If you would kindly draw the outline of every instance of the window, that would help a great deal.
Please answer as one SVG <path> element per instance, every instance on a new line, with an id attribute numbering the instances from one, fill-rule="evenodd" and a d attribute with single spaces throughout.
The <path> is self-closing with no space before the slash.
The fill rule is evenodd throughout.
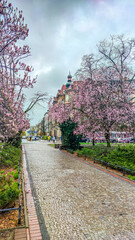
<path id="1" fill-rule="evenodd" d="M 67 103 L 69 100 L 69 96 L 70 95 L 66 94 L 66 99 L 65 99 Z"/>

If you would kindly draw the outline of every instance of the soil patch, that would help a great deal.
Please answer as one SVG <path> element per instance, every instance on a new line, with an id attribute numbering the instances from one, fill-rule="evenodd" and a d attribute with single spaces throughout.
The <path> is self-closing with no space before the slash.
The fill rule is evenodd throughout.
<path id="1" fill-rule="evenodd" d="M 14 240 L 14 230 L 8 230 L 0 232 L 0 239 L 3 240 Z"/>

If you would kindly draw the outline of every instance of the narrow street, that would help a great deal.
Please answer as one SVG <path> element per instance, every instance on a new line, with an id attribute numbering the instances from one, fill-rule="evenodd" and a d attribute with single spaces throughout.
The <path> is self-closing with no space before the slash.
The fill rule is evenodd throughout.
<path id="1" fill-rule="evenodd" d="M 53 240 L 86 240 L 84 239 L 93 240 L 135 240 L 135 187 L 130 184 L 125 182 L 99 170 L 85 164 L 86 163 L 81 162 L 70 155 L 66 154 L 61 151 L 50 146 L 48 146 L 48 142 L 44 141 L 39 141 L 35 142 L 31 142 L 23 144 L 26 152 L 26 156 L 34 200 L 41 228 L 42 235 L 44 240 L 48 239 Z"/>

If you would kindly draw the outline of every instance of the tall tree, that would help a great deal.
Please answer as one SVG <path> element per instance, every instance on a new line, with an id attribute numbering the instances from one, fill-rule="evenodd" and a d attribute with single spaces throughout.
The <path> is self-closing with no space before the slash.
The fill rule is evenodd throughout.
<path id="1" fill-rule="evenodd" d="M 24 96 L 23 92 L 24 88 L 33 87 L 33 85 L 36 81 L 36 78 L 32 79 L 31 80 L 30 73 L 33 70 L 31 66 L 26 65 L 23 60 L 30 55 L 30 51 L 29 46 L 25 45 L 21 47 L 17 45 L 17 40 L 24 40 L 28 35 L 28 31 L 27 25 L 24 24 L 24 19 L 22 15 L 22 11 L 18 11 L 18 8 L 14 9 L 11 3 L 9 3 L 5 0 L 1 0 L 0 3 L 0 101 L 1 105 L 0 110 L 0 134 L 3 138 L 7 139 L 7 138 L 15 135 L 19 131 L 21 131 L 28 127 L 28 120 L 24 111 L 23 110 Z"/>
<path id="2" fill-rule="evenodd" d="M 116 126 L 119 127 L 123 124 L 127 126 L 127 132 L 131 125 L 133 117 L 133 107 L 132 103 L 128 99 L 126 92 L 127 92 L 127 86 L 126 82 L 122 86 L 123 94 L 118 95 L 117 83 L 112 85 L 108 81 L 104 76 L 103 78 L 103 72 L 100 70 L 94 78 L 94 82 L 93 80 L 84 80 L 77 91 L 77 93 L 73 91 L 72 102 L 72 106 L 74 111 L 72 120 L 78 123 L 78 127 L 76 132 L 81 134 L 86 135 L 91 138 L 98 136 L 102 133 L 105 137 L 107 142 L 107 146 L 110 147 L 110 131 L 115 130 Z"/>
<path id="3" fill-rule="evenodd" d="M 134 104 L 133 99 L 130 98 L 134 90 L 135 82 L 134 78 L 135 72 L 133 68 L 134 59 L 135 41 L 131 39 L 132 40 L 125 39 L 124 36 L 114 36 L 108 41 L 105 40 L 98 45 L 98 53 L 96 57 L 94 54 L 85 55 L 82 60 L 81 68 L 77 71 L 76 75 L 79 82 L 74 84 L 73 92 L 72 90 L 71 95 L 71 101 L 70 105 L 62 104 L 58 103 L 53 106 L 51 110 L 53 117 L 62 123 L 64 121 L 70 116 L 73 121 L 77 123 L 77 128 L 74 132 L 82 134 L 91 138 L 96 136 L 100 134 L 104 134 L 107 142 L 107 146 L 110 147 L 110 131 L 116 129 L 121 128 L 121 126 L 125 126 L 126 131 L 131 131 L 134 127 L 134 116 L 135 108 Z"/>
<path id="4" fill-rule="evenodd" d="M 94 127 L 97 132 L 103 131 L 105 135 L 107 141 L 108 147 L 110 144 L 110 132 L 114 127 L 117 129 L 121 126 L 126 126 L 126 130 L 131 130 L 131 125 L 133 128 L 134 117 L 133 113 L 135 109 L 134 104 L 134 100 L 131 96 L 133 95 L 135 86 L 135 79 L 134 81 L 135 72 L 133 66 L 134 60 L 135 40 L 131 39 L 127 39 L 123 35 L 119 36 L 111 36 L 111 39 L 108 41 L 105 40 L 99 43 L 98 48 L 98 53 L 97 57 L 92 54 L 84 56 L 82 62 L 81 67 L 77 73 L 77 78 L 85 82 L 79 86 L 78 91 L 74 96 L 75 101 L 74 106 L 78 115 L 78 121 L 84 122 L 80 124 L 80 129 L 85 124 L 85 132 L 87 127 L 89 132 L 95 133 Z"/>

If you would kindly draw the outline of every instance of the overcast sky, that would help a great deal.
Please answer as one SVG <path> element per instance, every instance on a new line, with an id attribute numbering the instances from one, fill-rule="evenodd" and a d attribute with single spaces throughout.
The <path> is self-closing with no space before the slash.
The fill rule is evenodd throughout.
<path id="1" fill-rule="evenodd" d="M 29 59 L 29 64 L 34 67 L 34 74 L 38 76 L 37 82 L 34 89 L 27 91 L 27 96 L 30 98 L 35 91 L 48 92 L 49 95 L 54 96 L 56 95 L 58 89 L 60 89 L 62 85 L 66 83 L 69 70 L 73 76 L 80 66 L 82 56 L 95 51 L 97 45 L 101 40 L 108 39 L 110 35 L 119 34 L 124 34 L 128 37 L 135 37 L 135 0 L 9 0 L 14 6 L 23 11 L 23 15 L 25 19 L 25 23 L 28 25 L 29 31 L 29 36 L 23 44 L 28 44 L 31 48 L 32 55 Z M 45 108 L 36 106 L 30 115 L 31 121 L 31 125 L 34 125 L 40 122 L 46 110 Z"/>

